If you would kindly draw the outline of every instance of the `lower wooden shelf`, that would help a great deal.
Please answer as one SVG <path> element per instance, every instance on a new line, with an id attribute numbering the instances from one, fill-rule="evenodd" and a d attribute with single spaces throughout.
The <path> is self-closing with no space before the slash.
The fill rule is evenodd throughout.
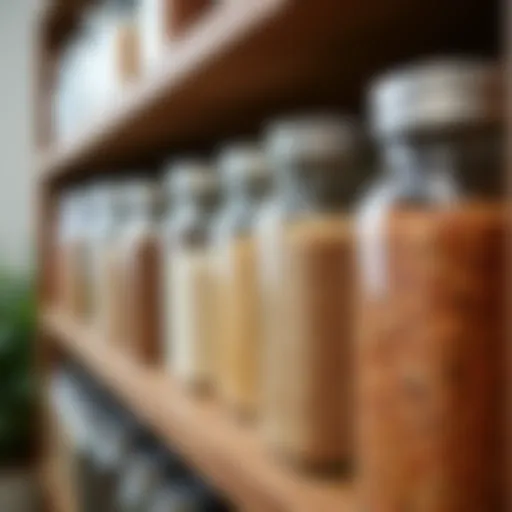
<path id="1" fill-rule="evenodd" d="M 49 310 L 42 314 L 42 329 L 75 359 L 79 360 L 138 416 L 177 451 L 201 474 L 243 510 L 297 512 L 348 512 L 354 510 L 352 484 L 346 481 L 329 481 L 299 472 L 273 456 L 262 443 L 256 427 L 237 423 L 212 399 L 196 397 L 185 391 L 163 369 L 147 367 L 136 363 L 114 347 L 108 345 L 84 327 L 59 311 Z"/>

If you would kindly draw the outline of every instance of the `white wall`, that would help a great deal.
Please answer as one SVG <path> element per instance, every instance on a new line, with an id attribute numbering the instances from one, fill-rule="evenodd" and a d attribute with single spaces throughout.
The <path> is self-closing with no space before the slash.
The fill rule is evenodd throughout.
<path id="1" fill-rule="evenodd" d="M 33 228 L 32 208 L 34 204 L 32 190 L 34 182 L 32 178 L 34 173 L 33 130 L 33 90 L 32 79 L 34 74 L 32 41 L 35 16 L 34 6 L 37 0 L 0 0 L 0 265 L 4 262 L 10 265 L 25 268 L 34 262 L 32 237 Z"/>

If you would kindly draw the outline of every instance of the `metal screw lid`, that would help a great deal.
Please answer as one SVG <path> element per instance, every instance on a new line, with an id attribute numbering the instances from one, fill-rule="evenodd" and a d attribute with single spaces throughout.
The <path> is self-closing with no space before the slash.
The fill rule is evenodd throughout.
<path id="1" fill-rule="evenodd" d="M 264 152 L 257 144 L 248 142 L 238 142 L 223 147 L 219 153 L 218 162 L 218 167 L 220 171 L 223 182 L 228 188 L 232 187 L 249 186 L 258 185 L 268 180 L 270 176 L 270 168 Z"/>
<path id="2" fill-rule="evenodd" d="M 504 88 L 503 77 L 499 64 L 485 60 L 445 58 L 418 63 L 402 69 L 388 73 L 375 81 L 369 90 L 368 99 L 372 131 L 377 138 L 388 137 L 409 133 L 459 129 L 474 126 L 499 124 L 504 119 Z"/>
<path id="3" fill-rule="evenodd" d="M 326 114 L 315 114 L 280 120 L 273 123 L 266 129 L 266 148 L 268 153 L 273 160 L 289 162 L 298 161 L 305 159 L 330 158 L 338 158 L 353 154 L 360 141 L 360 133 L 353 119 L 349 117 L 344 117 Z"/>
<path id="4" fill-rule="evenodd" d="M 202 161 L 190 159 L 176 161 L 172 164 L 169 169 L 166 180 L 168 189 L 172 198 L 177 202 L 187 199 L 197 200 L 198 201 L 207 200 L 218 195 L 219 191 L 219 180 L 217 175 L 212 167 Z"/>

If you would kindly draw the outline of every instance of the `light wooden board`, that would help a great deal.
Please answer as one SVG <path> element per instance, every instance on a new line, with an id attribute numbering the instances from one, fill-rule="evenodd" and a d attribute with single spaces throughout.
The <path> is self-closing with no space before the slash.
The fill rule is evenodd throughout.
<path id="1" fill-rule="evenodd" d="M 346 481 L 327 481 L 299 471 L 273 455 L 263 444 L 256 427 L 239 424 L 211 399 L 195 397 L 181 388 L 165 371 L 141 366 L 93 335 L 89 331 L 58 312 L 49 311 L 42 316 L 42 327 L 66 351 L 83 364 L 164 440 L 222 492 L 245 510 L 295 512 L 348 512 L 353 510 L 352 485 Z"/>

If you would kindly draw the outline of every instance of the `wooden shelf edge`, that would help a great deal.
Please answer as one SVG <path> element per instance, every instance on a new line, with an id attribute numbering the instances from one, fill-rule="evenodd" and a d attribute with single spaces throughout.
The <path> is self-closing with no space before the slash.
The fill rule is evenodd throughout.
<path id="1" fill-rule="evenodd" d="M 348 512 L 353 510 L 353 494 L 351 484 L 346 481 L 325 481 L 300 473 L 272 456 L 262 443 L 255 427 L 239 424 L 230 417 L 212 399 L 196 397 L 185 391 L 163 370 L 140 365 L 126 357 L 119 351 L 103 342 L 86 329 L 58 311 L 50 310 L 42 314 L 41 326 L 66 352 L 79 361 L 174 449 L 178 451 L 194 468 L 229 498 L 244 509 L 265 511 L 308 512 L 315 510 L 326 512 Z"/>
<path id="2" fill-rule="evenodd" d="M 113 98 L 108 110 L 100 112 L 90 122 L 75 138 L 44 150 L 38 157 L 37 176 L 44 181 L 58 177 L 70 168 L 88 164 L 105 143 L 116 138 L 121 131 L 131 123 L 144 116 L 145 112 L 159 103 L 163 98 L 171 96 L 175 90 L 184 85 L 188 79 L 247 37 L 255 30 L 283 9 L 292 0 L 249 0 L 242 2 L 227 2 L 216 7 L 201 18 L 183 39 L 172 44 L 157 71 L 141 77 L 140 81 L 125 89 L 119 97 Z"/>

